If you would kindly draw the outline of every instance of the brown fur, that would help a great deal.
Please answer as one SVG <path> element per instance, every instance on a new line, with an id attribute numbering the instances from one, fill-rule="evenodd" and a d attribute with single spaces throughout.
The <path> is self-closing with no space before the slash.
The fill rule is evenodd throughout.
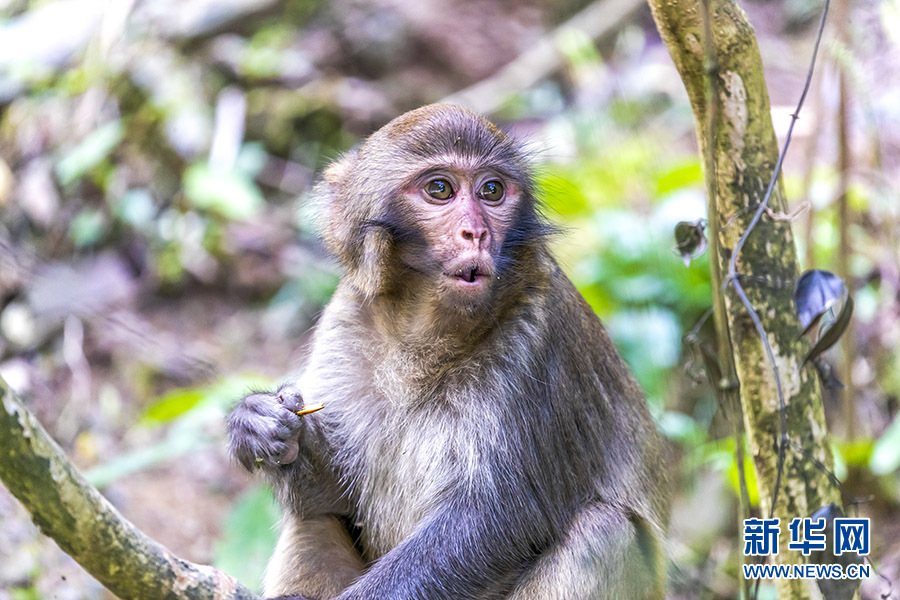
<path id="1" fill-rule="evenodd" d="M 661 542 L 668 516 L 664 452 L 639 388 L 592 310 L 550 257 L 527 164 L 519 145 L 486 121 L 459 108 L 439 105 L 407 113 L 383 128 L 327 172 L 318 192 L 325 244 L 347 271 L 318 325 L 309 361 L 293 392 L 249 395 L 233 414 L 230 425 L 234 455 L 248 466 L 260 460 L 287 513 L 281 541 L 267 573 L 265 593 L 362 600 L 377 599 L 508 598 L 514 600 L 578 600 L 662 598 L 666 576 Z M 435 172 L 455 186 L 452 201 L 436 202 L 421 191 Z M 507 190 L 502 204 L 484 203 L 474 192 L 486 177 L 501 181 Z M 283 407 L 301 402 L 325 404 L 326 409 L 299 419 Z M 289 465 L 279 463 L 299 445 L 299 457 Z M 355 543 L 335 515 L 350 519 Z"/>

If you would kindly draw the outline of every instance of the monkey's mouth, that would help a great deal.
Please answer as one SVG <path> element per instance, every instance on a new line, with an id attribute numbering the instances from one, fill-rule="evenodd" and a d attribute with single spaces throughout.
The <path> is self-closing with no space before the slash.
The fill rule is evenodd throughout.
<path id="1" fill-rule="evenodd" d="M 490 270 L 482 265 L 470 263 L 459 267 L 447 274 L 457 282 L 457 284 L 464 288 L 479 288 L 484 286 L 490 280 Z"/>
<path id="2" fill-rule="evenodd" d="M 475 283 L 478 277 L 485 277 L 486 275 L 479 272 L 477 266 L 456 274 L 455 277 L 464 281 L 468 283 Z"/>

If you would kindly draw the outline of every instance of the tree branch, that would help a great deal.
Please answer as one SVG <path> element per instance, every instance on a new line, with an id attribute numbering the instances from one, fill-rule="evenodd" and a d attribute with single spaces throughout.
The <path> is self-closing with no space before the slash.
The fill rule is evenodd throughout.
<path id="1" fill-rule="evenodd" d="M 227 574 L 208 566 L 194 564 L 176 557 L 167 549 L 141 532 L 120 514 L 98 490 L 87 483 L 42 426 L 0 378 L 0 480 L 26 508 L 39 528 L 109 590 L 124 600 L 154 598 L 198 600 L 252 600 L 258 597 Z"/>
<path id="2" fill-rule="evenodd" d="M 758 482 L 762 512 L 786 523 L 796 516 L 807 516 L 824 506 L 840 502 L 840 491 L 830 476 L 832 459 L 821 397 L 815 373 L 800 367 L 805 350 L 789 286 L 741 285 L 739 278 L 757 282 L 761 280 L 794 281 L 799 272 L 790 221 L 761 219 L 768 205 L 776 212 L 788 212 L 779 172 L 783 156 L 778 150 L 759 50 L 751 25 L 737 0 L 649 0 L 656 24 L 683 81 L 694 111 L 708 190 L 708 224 L 713 294 L 725 317 L 716 320 L 720 340 L 730 343 L 739 389 L 743 418 Z M 809 589 L 798 580 L 779 579 L 776 583 L 781 598 L 811 598 Z M 781 564 L 809 561 L 797 552 L 781 550 L 774 559 Z M 785 452 L 792 440 L 802 441 L 802 452 Z M 782 526 L 781 547 L 787 547 L 787 528 Z M 731 282 L 734 293 L 724 293 L 723 281 Z"/>

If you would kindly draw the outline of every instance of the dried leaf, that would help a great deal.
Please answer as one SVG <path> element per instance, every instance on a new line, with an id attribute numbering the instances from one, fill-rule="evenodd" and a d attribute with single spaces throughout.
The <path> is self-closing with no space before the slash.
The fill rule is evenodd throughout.
<path id="1" fill-rule="evenodd" d="M 804 359 L 801 367 L 809 361 L 814 359 L 836 343 L 849 325 L 852 315 L 854 304 L 852 298 L 848 295 L 837 318 L 825 331 Z"/>
<path id="2" fill-rule="evenodd" d="M 691 260 L 702 254 L 708 248 L 708 244 L 705 234 L 705 230 L 706 224 L 705 220 L 702 219 L 692 222 L 683 221 L 678 223 L 675 228 L 676 250 L 684 261 L 685 266 L 689 266 Z"/>
<path id="3" fill-rule="evenodd" d="M 802 330 L 801 336 L 806 334 L 832 306 L 840 300 L 847 291 L 846 285 L 839 277 L 830 272 L 816 269 L 804 272 L 797 282 L 794 293 L 794 300 Z"/>

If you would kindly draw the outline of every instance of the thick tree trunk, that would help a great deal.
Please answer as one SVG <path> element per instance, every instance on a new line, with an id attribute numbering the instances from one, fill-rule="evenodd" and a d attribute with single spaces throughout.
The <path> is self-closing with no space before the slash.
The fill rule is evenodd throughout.
<path id="1" fill-rule="evenodd" d="M 259 598 L 227 574 L 207 566 L 197 565 L 180 559 L 135 528 L 94 488 L 88 484 L 38 422 L 13 395 L 4 382 L 0 379 L 0 480 L 25 507 L 43 533 L 50 537 L 100 582 L 123 600 L 170 599 L 199 600 L 250 600 Z"/>
<path id="2" fill-rule="evenodd" d="M 704 156 L 709 199 L 709 231 L 714 295 L 723 294 L 722 279 L 734 248 L 764 196 L 779 154 L 771 119 L 769 102 L 756 38 L 743 10 L 732 0 L 649 0 L 654 19 L 685 84 L 695 115 L 699 143 Z M 839 492 L 822 467 L 831 468 L 832 458 L 827 441 L 823 407 L 814 369 L 800 367 L 806 344 L 797 338 L 800 330 L 792 300 L 792 285 L 799 273 L 790 222 L 763 217 L 751 234 L 736 263 L 742 283 L 763 324 L 777 364 L 784 392 L 787 441 L 782 479 L 773 516 L 782 518 L 778 563 L 805 563 L 801 553 L 788 551 L 788 524 L 793 517 L 805 517 L 831 502 L 840 503 Z M 731 288 L 714 302 L 720 343 L 730 343 L 739 382 L 744 422 L 758 479 L 763 513 L 768 517 L 775 492 L 782 427 L 773 368 L 747 311 Z M 815 598 L 814 586 L 797 580 L 777 580 L 780 598 Z M 785 211 L 784 193 L 780 180 L 769 203 L 773 212 Z M 708 4 L 708 21 L 704 20 L 704 4 Z"/>

